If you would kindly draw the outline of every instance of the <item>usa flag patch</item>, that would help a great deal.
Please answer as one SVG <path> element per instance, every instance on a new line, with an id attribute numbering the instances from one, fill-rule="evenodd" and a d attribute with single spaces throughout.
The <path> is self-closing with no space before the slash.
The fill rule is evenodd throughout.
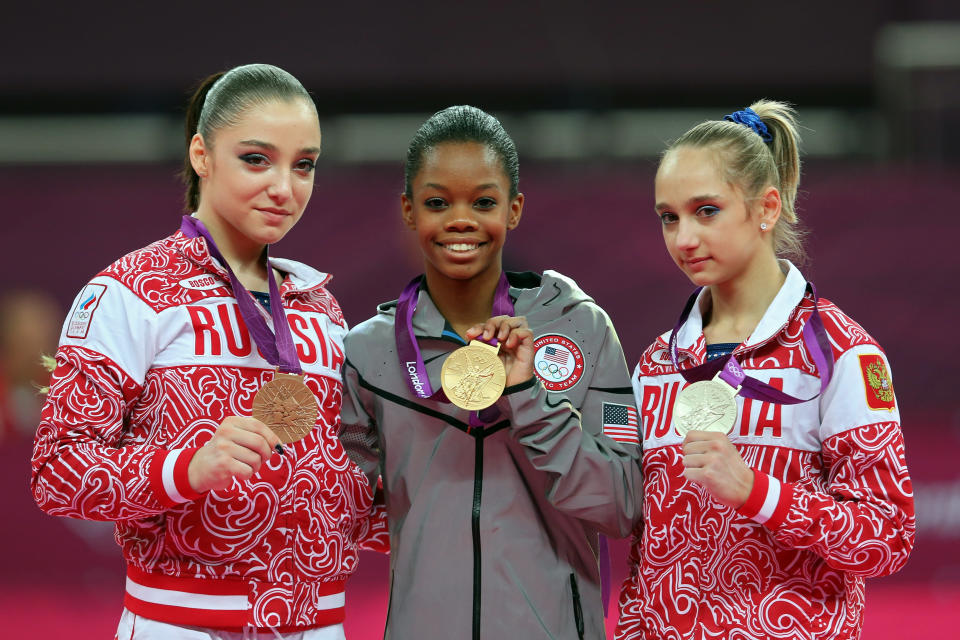
<path id="1" fill-rule="evenodd" d="M 621 443 L 640 445 L 640 439 L 638 425 L 638 415 L 635 407 L 628 405 L 604 402 L 602 406 L 603 422 L 603 434 Z"/>

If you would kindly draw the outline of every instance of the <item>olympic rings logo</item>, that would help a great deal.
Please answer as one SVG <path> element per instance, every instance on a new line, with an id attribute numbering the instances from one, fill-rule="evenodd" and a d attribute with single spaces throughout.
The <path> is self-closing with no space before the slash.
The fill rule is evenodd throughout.
<path id="1" fill-rule="evenodd" d="M 535 351 L 535 373 L 548 391 L 564 391 L 571 388 L 579 382 L 583 375 L 585 364 L 584 358 L 581 350 L 574 340 L 562 334 L 545 334 L 537 338 L 534 342 L 533 347 Z"/>
<path id="2" fill-rule="evenodd" d="M 562 380 L 569 376 L 569 371 L 566 367 L 560 366 L 555 363 L 548 362 L 544 360 L 542 360 L 537 363 L 537 367 L 545 378 L 548 376 L 557 381 Z"/>

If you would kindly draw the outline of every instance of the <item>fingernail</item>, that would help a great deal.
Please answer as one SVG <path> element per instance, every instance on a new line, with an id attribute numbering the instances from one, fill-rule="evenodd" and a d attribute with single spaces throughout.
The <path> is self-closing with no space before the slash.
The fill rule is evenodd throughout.
<path id="1" fill-rule="evenodd" d="M 275 445 L 275 449 L 279 454 L 284 455 L 285 451 L 281 444 L 277 443 L 279 444 Z"/>

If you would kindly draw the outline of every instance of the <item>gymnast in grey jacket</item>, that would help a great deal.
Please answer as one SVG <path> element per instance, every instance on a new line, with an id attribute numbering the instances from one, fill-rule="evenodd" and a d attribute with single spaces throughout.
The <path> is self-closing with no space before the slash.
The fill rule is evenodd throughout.
<path id="1" fill-rule="evenodd" d="M 617 335 L 606 313 L 570 279 L 558 273 L 503 273 L 501 259 L 506 232 L 519 224 L 523 206 L 515 146 L 498 121 L 475 107 L 459 106 L 441 110 L 420 127 L 408 150 L 402 212 L 405 223 L 417 233 L 426 271 L 407 286 L 399 300 L 379 306 L 377 315 L 354 328 L 347 336 L 341 439 L 348 453 L 375 485 L 381 477 L 390 531 L 391 587 L 386 639 L 605 638 L 599 564 L 599 534 L 626 537 L 641 517 L 642 491 L 636 410 L 628 371 Z M 471 413 L 448 402 L 440 388 L 440 369 L 450 353 L 477 337 L 501 337 L 501 356 L 507 370 L 507 387 L 491 409 Z"/>

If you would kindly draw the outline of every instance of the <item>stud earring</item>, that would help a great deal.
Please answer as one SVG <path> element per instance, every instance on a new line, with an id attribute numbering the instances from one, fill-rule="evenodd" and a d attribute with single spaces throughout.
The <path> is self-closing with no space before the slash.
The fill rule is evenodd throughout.
<path id="1" fill-rule="evenodd" d="M 764 223 L 761 223 L 760 227 L 761 231 L 765 231 L 767 229 L 767 225 L 764 221 Z"/>

